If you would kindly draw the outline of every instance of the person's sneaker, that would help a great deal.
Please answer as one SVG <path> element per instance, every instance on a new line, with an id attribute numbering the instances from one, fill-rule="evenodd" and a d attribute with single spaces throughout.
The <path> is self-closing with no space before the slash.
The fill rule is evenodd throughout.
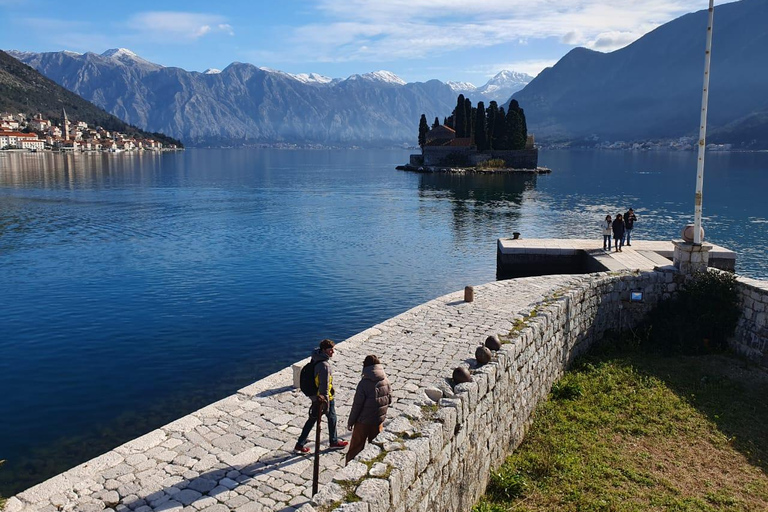
<path id="1" fill-rule="evenodd" d="M 294 452 L 296 453 L 305 454 L 310 452 L 310 448 L 297 444 L 294 448 Z"/>
<path id="2" fill-rule="evenodd" d="M 348 445 L 349 444 L 347 441 L 341 440 L 337 440 L 336 442 L 332 443 L 330 443 L 329 447 L 333 449 L 342 449 Z"/>

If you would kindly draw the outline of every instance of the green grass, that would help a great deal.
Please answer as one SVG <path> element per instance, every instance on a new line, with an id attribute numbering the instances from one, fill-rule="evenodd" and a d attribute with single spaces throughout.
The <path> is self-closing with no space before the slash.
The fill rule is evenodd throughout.
<path id="1" fill-rule="evenodd" d="M 488 490 L 472 512 L 529 511 L 539 510 L 558 511 L 768 511 L 768 436 L 764 435 L 768 417 L 768 374 L 731 356 L 719 355 L 668 358 L 641 353 L 637 348 L 622 349 L 605 349 L 579 361 L 553 388 L 549 401 L 540 406 L 524 442 L 502 467 L 492 473 Z"/>

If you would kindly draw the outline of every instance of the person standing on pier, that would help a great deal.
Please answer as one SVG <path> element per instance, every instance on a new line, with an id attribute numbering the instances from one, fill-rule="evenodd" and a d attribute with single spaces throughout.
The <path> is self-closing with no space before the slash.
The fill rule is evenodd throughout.
<path id="1" fill-rule="evenodd" d="M 367 355 L 363 362 L 362 377 L 357 387 L 348 422 L 348 429 L 353 431 L 349 448 L 346 458 L 346 463 L 352 460 L 356 455 L 362 451 L 367 441 L 371 443 L 381 431 L 387 414 L 388 408 L 391 403 L 391 387 L 380 360 L 374 355 Z"/>
<path id="2" fill-rule="evenodd" d="M 309 410 L 309 415 L 294 449 L 296 453 L 306 454 L 311 450 L 305 446 L 312 428 L 318 421 L 318 410 L 322 405 L 323 413 L 327 416 L 330 446 L 333 449 L 341 449 L 348 445 L 347 441 L 339 440 L 337 436 L 337 416 L 335 410 L 333 379 L 330 361 L 334 354 L 334 342 L 329 339 L 323 339 L 318 348 L 313 351 L 311 359 L 314 364 L 314 377 L 317 388 L 317 395 L 310 397 L 312 403 Z"/>
<path id="3" fill-rule="evenodd" d="M 624 218 L 626 242 L 626 246 L 631 246 L 631 234 L 635 221 L 637 220 L 633 209 L 629 207 L 629 210 L 625 213 Z"/>
<path id="4" fill-rule="evenodd" d="M 612 220 L 610 215 L 607 215 L 605 219 L 601 224 L 601 228 L 603 236 L 603 251 L 610 251 L 611 247 Z"/>
<path id="5" fill-rule="evenodd" d="M 615 248 L 615 252 L 622 252 L 623 242 L 624 244 L 625 225 L 621 214 L 618 214 L 612 224 L 612 229 L 614 238 Z"/>

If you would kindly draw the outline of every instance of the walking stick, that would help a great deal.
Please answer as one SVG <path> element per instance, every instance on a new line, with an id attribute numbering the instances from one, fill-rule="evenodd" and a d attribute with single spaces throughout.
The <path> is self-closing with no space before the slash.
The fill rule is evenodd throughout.
<path id="1" fill-rule="evenodd" d="M 314 458 L 313 481 L 312 493 L 313 497 L 318 491 L 319 479 L 319 459 L 320 451 L 321 425 L 321 419 L 324 412 L 325 403 L 319 400 L 317 405 L 318 409 L 316 431 L 316 438 Z"/>

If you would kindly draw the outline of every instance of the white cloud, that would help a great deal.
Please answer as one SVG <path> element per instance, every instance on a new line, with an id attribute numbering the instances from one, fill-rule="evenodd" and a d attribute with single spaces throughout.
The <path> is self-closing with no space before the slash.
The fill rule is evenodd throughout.
<path id="1" fill-rule="evenodd" d="M 317 7 L 319 22 L 295 28 L 289 53 L 305 55 L 310 51 L 322 61 L 368 61 L 422 58 L 461 49 L 481 48 L 495 45 L 529 43 L 531 39 L 553 38 L 569 45 L 582 45 L 603 51 L 610 51 L 624 46 L 655 27 L 688 12 L 705 6 L 692 6 L 690 0 L 615 0 L 611 2 L 594 0 L 577 0 L 570 2 L 554 0 L 400 0 L 318 0 Z"/>
<path id="2" fill-rule="evenodd" d="M 209 34 L 217 32 L 234 35 L 232 27 L 228 24 L 223 16 L 211 14 L 168 11 L 149 11 L 135 14 L 129 18 L 126 24 L 128 28 L 134 31 L 139 35 L 156 41 L 175 42 L 185 42 L 197 39 Z"/>

